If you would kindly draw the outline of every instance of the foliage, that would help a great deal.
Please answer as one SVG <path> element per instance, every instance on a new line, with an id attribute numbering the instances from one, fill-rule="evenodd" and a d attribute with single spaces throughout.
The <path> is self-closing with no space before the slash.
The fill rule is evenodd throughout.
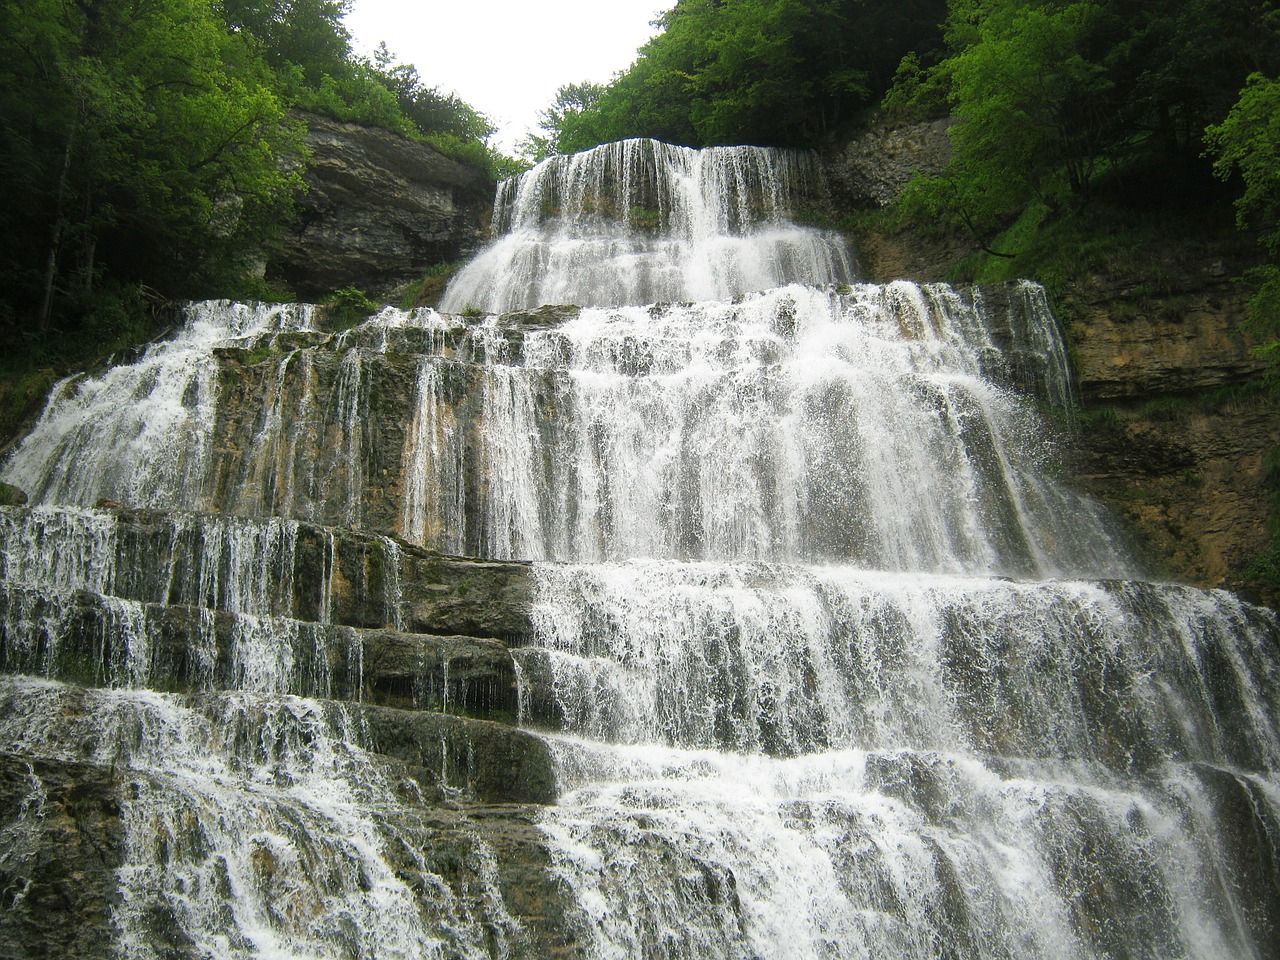
<path id="1" fill-rule="evenodd" d="M 534 162 L 539 162 L 553 155 L 574 152 L 574 145 L 591 139 L 587 125 L 592 122 L 594 110 L 605 90 L 603 85 L 587 81 L 563 85 L 559 88 L 551 105 L 539 112 L 539 128 L 542 134 L 531 132 L 517 145 L 520 152 Z"/>
<path id="2" fill-rule="evenodd" d="M 1153 177 L 1182 191 L 1204 191 L 1210 178 L 1200 158 L 1204 128 L 1224 115 L 1246 75 L 1261 63 L 1280 63 L 1280 25 L 1273 0 L 1193 0 L 1165 6 L 1132 0 L 952 0 L 946 27 L 947 56 L 928 71 L 906 61 L 885 102 L 900 109 L 919 108 L 938 87 L 946 88 L 956 122 L 951 132 L 955 156 L 944 176 L 916 184 L 906 200 L 917 216 L 942 217 L 969 227 L 982 242 L 1012 221 L 1029 203 L 1045 206 L 1053 216 L 1076 215 L 1106 187 L 1126 189 L 1141 197 Z"/>
<path id="3" fill-rule="evenodd" d="M 144 5 L 117 0 L 78 4 L 65 0 L 10 1 L 0 11 L 0 166 L 8 182 L 10 201 L 1 212 L 3 273 L 12 323 L 47 333 L 55 314 L 85 309 L 106 267 L 120 280 L 142 279 L 168 293 L 194 292 L 218 285 L 245 269 L 244 255 L 286 211 L 299 178 L 281 160 L 300 156 L 299 130 L 286 117 L 268 72 L 240 36 L 230 32 L 201 0 L 174 0 Z"/>
<path id="4" fill-rule="evenodd" d="M 422 278 L 404 289 L 401 296 L 401 308 L 407 310 L 422 306 L 437 306 L 448 282 L 462 265 L 461 262 L 436 264 L 426 270 Z"/>
<path id="5" fill-rule="evenodd" d="M 335 330 L 343 330 L 355 325 L 379 310 L 379 304 L 370 298 L 363 290 L 350 285 L 333 292 L 323 303 L 331 326 Z"/>
<path id="6" fill-rule="evenodd" d="M 900 59 L 910 50 L 930 51 L 940 38 L 939 25 L 945 13 L 945 0 L 904 0 L 891 4 L 857 0 L 680 0 L 654 23 L 662 31 L 639 50 L 637 61 L 605 87 L 579 83 L 561 88 L 526 149 L 531 157 L 581 150 L 606 141 L 641 136 L 694 146 L 731 143 L 812 144 L 887 91 Z"/>
<path id="7" fill-rule="evenodd" d="M 1250 301 L 1251 322 L 1267 339 L 1259 351 L 1269 359 L 1272 376 L 1280 380 L 1280 82 L 1256 73 L 1250 76 L 1238 100 L 1222 122 L 1207 129 L 1207 143 L 1216 159 L 1215 170 L 1224 179 L 1238 172 L 1245 189 L 1236 202 L 1237 221 L 1240 228 L 1254 228 L 1259 231 L 1261 243 L 1270 255 L 1270 262 L 1252 272 L 1257 288 Z"/>
<path id="8" fill-rule="evenodd" d="M 0 172 L 9 188 L 0 215 L 0 344 L 35 361 L 63 350 L 69 356 L 146 330 L 149 299 L 262 295 L 261 259 L 279 226 L 288 222 L 306 158 L 297 109 L 384 127 L 431 143 L 443 152 L 497 174 L 508 175 L 516 163 L 488 147 L 489 121 L 457 97 L 424 85 L 414 66 L 395 64 L 384 48 L 372 64 L 354 56 L 342 21 L 348 0 L 0 0 Z"/>

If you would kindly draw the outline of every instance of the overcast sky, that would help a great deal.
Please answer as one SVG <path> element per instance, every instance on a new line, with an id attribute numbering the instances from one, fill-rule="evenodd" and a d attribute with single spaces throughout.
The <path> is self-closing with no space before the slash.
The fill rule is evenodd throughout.
<path id="1" fill-rule="evenodd" d="M 384 0 L 354 0 L 345 22 L 357 53 L 369 54 L 384 40 L 399 62 L 414 63 L 424 83 L 455 94 L 488 117 L 499 129 L 492 143 L 509 153 L 528 129 L 536 126 L 538 111 L 549 105 L 560 85 L 588 80 L 604 83 L 633 62 L 637 48 L 656 32 L 649 24 L 675 0 Z"/>

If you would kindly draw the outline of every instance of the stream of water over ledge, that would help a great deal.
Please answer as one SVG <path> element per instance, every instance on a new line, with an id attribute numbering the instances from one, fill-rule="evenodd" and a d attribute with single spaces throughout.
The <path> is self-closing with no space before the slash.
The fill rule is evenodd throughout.
<path id="1" fill-rule="evenodd" d="M 809 155 L 744 147 L 697 151 L 631 140 L 552 160 L 499 187 L 496 240 L 452 281 L 442 312 L 385 310 L 352 329 L 331 333 L 312 307 L 193 304 L 184 329 L 132 362 L 59 384 L 40 420 L 0 468 L 33 502 L 0 514 L 0 866 L 11 935 L 48 949 L 62 935 L 125 957 L 751 959 L 1280 958 L 1280 621 L 1227 593 L 1145 582 L 1105 515 L 1064 474 L 1073 391 L 1068 355 L 1039 286 L 864 285 L 840 237 L 792 222 L 823 191 L 821 170 Z M 91 869 L 71 859 L 88 801 L 100 784 L 106 820 Z M 38 912 L 46 887 L 77 906 L 71 925 Z M 51 862 L 99 881 L 61 886 Z"/>

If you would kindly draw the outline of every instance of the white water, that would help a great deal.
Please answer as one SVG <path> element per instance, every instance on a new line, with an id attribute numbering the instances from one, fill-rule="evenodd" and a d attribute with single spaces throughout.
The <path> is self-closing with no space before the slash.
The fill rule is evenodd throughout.
<path id="1" fill-rule="evenodd" d="M 436 367 L 424 364 L 408 483 L 413 505 L 405 533 L 430 545 L 499 557 L 593 561 L 642 557 L 843 561 L 885 569 L 1028 575 L 1122 574 L 1127 570 L 1097 510 L 1046 472 L 1059 454 L 1027 394 L 1065 405 L 1071 397 L 1065 352 L 1038 286 L 1013 289 L 1014 308 L 1002 315 L 944 285 L 900 283 L 833 290 L 794 285 L 728 302 L 586 310 L 551 329 L 527 329 L 514 349 L 503 336 L 490 343 L 482 372 L 483 408 L 473 445 L 440 403 Z M 480 525 L 461 538 L 459 482 L 469 454 L 485 489 Z"/>
<path id="2" fill-rule="evenodd" d="M 543 818 L 558 869 L 580 906 L 574 930 L 597 958 L 1224 958 L 1268 955 L 1270 892 L 1253 899 L 1279 849 L 1277 621 L 1227 595 L 1134 583 L 1048 582 L 1047 577 L 1125 577 L 1131 568 L 1097 510 L 1053 477 L 1061 455 L 1033 401 L 1068 409 L 1072 401 L 1067 355 L 1039 288 L 1024 284 L 999 312 L 944 286 L 784 287 L 756 278 L 706 293 L 708 249 L 769 249 L 773 239 L 751 231 L 731 189 L 686 190 L 684 153 L 632 143 L 550 163 L 503 189 L 499 239 L 453 282 L 450 305 L 502 310 L 562 301 L 606 305 L 487 352 L 481 456 L 488 493 L 481 550 L 494 555 L 570 560 L 536 568 L 533 644 L 516 651 L 525 720 L 575 735 L 556 740 L 562 798 Z M 657 216 L 660 239 L 619 222 L 651 180 L 667 179 L 672 213 Z M 1255 830 L 1261 849 L 1235 860 L 1225 850 Z M 841 279 L 820 267 L 800 277 L 819 284 Z M 1232 820 L 1239 804 L 1253 811 L 1253 827 Z M 662 287 L 668 265 L 688 286 Z"/>
<path id="3" fill-rule="evenodd" d="M 791 219 L 805 203 L 822 199 L 821 171 L 811 155 L 750 147 L 725 147 L 699 151 L 646 140 L 628 140 L 569 156 L 550 158 L 527 173 L 500 185 L 494 220 L 500 236 L 459 272 L 449 285 L 440 309 L 458 313 L 470 307 L 498 313 L 549 304 L 601 306 L 729 298 L 799 280 L 814 283 L 848 282 L 856 276 L 852 258 L 836 234 L 796 225 Z"/>
<path id="4" fill-rule="evenodd" d="M 11 750 L 42 759 L 89 762 L 120 772 L 126 860 L 117 872 L 120 900 L 114 912 L 119 956 L 142 960 L 182 954 L 231 960 L 341 957 L 345 960 L 435 960 L 489 957 L 491 944 L 503 945 L 516 928 L 493 885 L 476 884 L 461 896 L 424 856 L 434 838 L 432 829 L 412 820 L 391 799 L 406 790 L 382 759 L 360 746 L 365 737 L 357 722 L 337 703 L 232 693 L 195 701 L 143 691 L 88 691 L 24 678 L 0 678 L 0 735 Z M 457 833 L 458 856 L 484 877 L 491 852 L 463 826 Z"/>
<path id="5" fill-rule="evenodd" d="M 1233 889 L 1210 851 L 1232 842 L 1213 823 L 1213 789 L 1187 767 L 1164 767 L 1147 782 L 1120 781 L 1093 770 L 988 760 L 970 754 L 906 751 L 829 751 L 788 760 L 647 746 L 622 748 L 563 741 L 561 770 L 571 788 L 544 823 L 555 843 L 557 862 L 582 904 L 581 931 L 598 957 L 648 957 L 656 946 L 677 957 L 878 958 L 994 957 L 1007 958 L 1238 958 L 1270 955 L 1242 917 L 1250 893 Z M 1275 782 L 1238 775 L 1227 780 L 1275 809 Z"/>
<path id="6" fill-rule="evenodd" d="M 185 328 L 174 338 L 151 345 L 137 362 L 113 366 L 100 375 L 71 377 L 59 384 L 36 427 L 5 463 L 2 478 L 24 490 L 33 501 L 91 506 L 101 497 L 137 506 L 198 507 L 213 452 L 210 443 L 217 389 L 217 363 L 212 351 L 221 346 L 254 346 L 265 334 L 310 329 L 312 308 L 281 305 L 268 308 L 218 301 L 201 304 L 189 311 Z"/>
<path id="7" fill-rule="evenodd" d="M 701 153 L 637 141 L 551 162 L 502 188 L 496 221 L 506 233 L 456 279 L 450 303 L 499 311 L 565 299 L 597 306 L 556 316 L 466 318 L 390 310 L 336 337 L 313 332 L 309 310 L 198 304 L 186 331 L 133 363 L 66 384 L 2 471 L 42 507 L 0 511 L 5 670 L 54 677 L 89 599 L 103 625 L 89 670 L 100 692 L 30 679 L 0 680 L 0 734 L 10 749 L 123 770 L 128 857 L 115 919 L 122 956 L 161 956 L 160 933 L 207 957 L 519 957 L 521 931 L 496 890 L 495 851 L 468 834 L 469 894 L 429 862 L 443 809 L 405 797 L 406 779 L 370 750 L 350 708 L 291 695 L 359 697 L 364 666 L 359 640 L 335 633 L 334 609 L 352 589 L 339 564 L 336 529 L 301 528 L 305 518 L 393 533 L 447 552 L 534 559 L 533 636 L 515 652 L 521 722 L 550 730 L 561 798 L 538 817 L 568 909 L 563 934 L 591 958 L 965 958 L 1259 958 L 1276 956 L 1280 910 L 1280 623 L 1226 593 L 1139 583 L 1100 511 L 1059 477 L 1064 442 L 1039 411 L 1073 403 L 1067 355 L 1041 289 L 1029 283 L 986 294 L 939 285 L 859 285 L 836 237 L 786 222 L 821 186 L 807 157 L 745 148 Z M 163 696 L 167 604 L 192 608 L 198 626 L 182 680 L 201 696 Z M 158 516 L 157 555 L 143 554 L 118 515 L 90 508 L 100 496 L 134 505 L 247 514 Z M 397 542 L 378 540 L 384 626 L 403 627 L 406 613 Z M 261 344 L 276 351 L 252 364 L 263 391 L 248 404 L 222 393 L 258 381 L 216 372 Z M 406 412 L 392 452 L 375 448 L 387 403 Z M 19 826 L 37 822 L 43 798 L 34 787 Z"/>

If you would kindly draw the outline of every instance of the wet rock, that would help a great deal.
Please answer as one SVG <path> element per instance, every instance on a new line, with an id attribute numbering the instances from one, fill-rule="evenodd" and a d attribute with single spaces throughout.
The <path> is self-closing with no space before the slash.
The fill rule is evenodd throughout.
<path id="1" fill-rule="evenodd" d="M 455 795 L 462 799 L 491 803 L 552 803 L 557 794 L 552 762 L 546 742 L 533 734 L 502 724 L 440 714 L 364 705 L 350 707 L 360 714 L 369 750 L 405 763 L 430 798 Z"/>
<path id="2" fill-rule="evenodd" d="M 0 752 L 0 959 L 17 960 L 56 957 L 74 960 L 113 956 L 112 911 L 119 903 L 115 872 L 123 862 L 123 827 L 116 795 L 117 774 L 92 764 L 51 761 Z"/>
<path id="3" fill-rule="evenodd" d="M 102 595 L 133 602 L 370 629 L 405 629 L 415 633 L 517 640 L 529 634 L 529 564 L 515 561 L 482 561 L 444 556 L 393 538 L 302 522 L 118 508 L 93 512 L 5 508 L 8 526 L 0 531 L 20 539 L 23 551 L 43 540 L 51 552 L 63 536 L 107 544 L 113 556 L 99 558 L 106 584 Z M 14 578 L 40 576 L 30 570 L 17 574 L 0 553 L 0 583 L 53 595 L 80 588 L 55 581 L 63 565 L 47 553 L 49 583 Z M 240 571 L 233 577 L 229 568 L 233 554 Z"/>

